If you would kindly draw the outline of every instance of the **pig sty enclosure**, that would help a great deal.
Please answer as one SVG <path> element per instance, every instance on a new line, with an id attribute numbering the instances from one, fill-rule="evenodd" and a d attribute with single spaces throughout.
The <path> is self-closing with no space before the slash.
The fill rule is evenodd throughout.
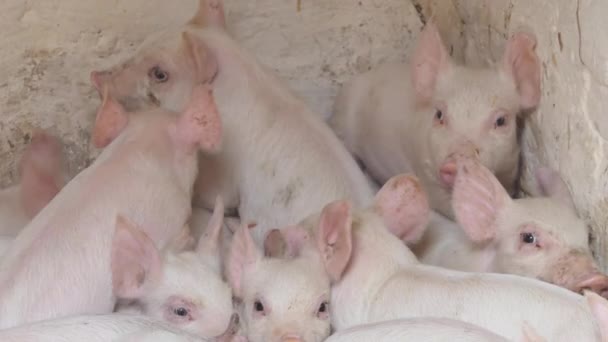
<path id="1" fill-rule="evenodd" d="M 328 116 L 338 86 L 354 75 L 386 61 L 403 61 L 408 58 L 423 24 L 430 16 L 435 18 L 444 40 L 456 60 L 471 65 L 488 65 L 500 58 L 507 37 L 517 29 L 533 31 L 538 39 L 537 52 L 542 62 L 542 98 L 540 107 L 526 119 L 523 138 L 522 190 L 532 195 L 536 187 L 531 171 L 541 163 L 558 170 L 570 188 L 579 213 L 590 226 L 593 250 L 603 268 L 608 267 L 608 199 L 605 195 L 608 191 L 608 118 L 604 110 L 608 104 L 608 22 L 604 19 L 608 9 L 608 0 L 253 0 L 225 0 L 228 24 L 234 35 L 265 64 L 276 71 L 320 115 Z M 90 144 L 89 134 L 99 98 L 89 81 L 89 71 L 111 66 L 131 55 L 144 39 L 161 28 L 182 25 L 195 11 L 198 1 L 135 0 L 123 1 L 76 0 L 33 1 L 6 0 L 0 4 L 1 55 L 0 60 L 0 100 L 3 116 L 0 122 L 0 182 L 4 187 L 16 181 L 16 163 L 34 128 L 41 127 L 62 138 L 67 147 L 72 175 L 88 164 L 98 153 Z"/>

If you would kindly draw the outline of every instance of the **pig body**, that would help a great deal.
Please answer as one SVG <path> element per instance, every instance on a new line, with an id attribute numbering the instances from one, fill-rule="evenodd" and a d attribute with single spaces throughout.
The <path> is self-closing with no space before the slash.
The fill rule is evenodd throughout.
<path id="1" fill-rule="evenodd" d="M 69 315 L 107 313 L 113 310 L 115 302 L 112 286 L 110 263 L 111 242 L 117 215 L 122 213 L 146 229 L 145 233 L 161 248 L 183 226 L 190 215 L 192 188 L 197 172 L 197 146 L 207 146 L 211 149 L 219 144 L 219 120 L 209 89 L 202 87 L 195 90 L 192 103 L 180 118 L 158 110 L 127 117 L 118 104 L 106 98 L 98 113 L 92 139 L 99 148 L 108 145 L 93 164 L 78 175 L 31 221 L 18 237 L 0 265 L 0 328 L 6 328 L 29 322 Z M 195 118 L 207 123 L 204 129 L 196 123 Z"/>
<path id="2" fill-rule="evenodd" d="M 365 342 L 372 341 L 376 342 L 415 341 L 435 342 L 446 341 L 475 342 L 507 342 L 510 341 L 489 331 L 473 325 L 460 321 L 448 319 L 432 318 L 412 318 L 375 323 L 358 326 L 338 332 L 329 337 L 325 342 Z"/>
<path id="3" fill-rule="evenodd" d="M 511 340 L 520 338 L 522 324 L 527 323 L 536 328 L 539 335 L 551 341 L 599 341 L 598 326 L 583 297 L 565 289 L 542 282 L 512 275 L 465 273 L 420 264 L 412 253 L 404 246 L 402 241 L 385 228 L 386 217 L 381 217 L 382 207 L 377 205 L 374 209 L 360 212 L 353 219 L 353 255 L 349 267 L 341 279 L 332 289 L 332 324 L 337 331 L 363 324 L 404 318 L 431 317 L 455 319 L 479 326 Z M 390 180 L 381 191 L 395 186 Z M 402 208 L 407 208 L 408 204 L 403 202 Z"/>
<path id="4" fill-rule="evenodd" d="M 513 190 L 518 169 L 519 151 L 516 120 L 519 112 L 537 106 L 540 96 L 540 64 L 534 52 L 535 40 L 533 36 L 521 33 L 514 35 L 507 44 L 502 65 L 494 69 L 476 69 L 453 64 L 434 24 L 428 23 L 420 36 L 418 45 L 409 65 L 387 64 L 356 77 L 342 88 L 336 98 L 334 112 L 329 123 L 349 150 L 362 162 L 371 176 L 382 184 L 391 177 L 402 172 L 414 172 L 428 191 L 432 208 L 453 219 L 450 195 L 455 169 L 455 160 L 463 156 L 476 157 L 493 172 L 509 191 Z"/>
<path id="5" fill-rule="evenodd" d="M 0 331 L 0 340 L 7 342 L 79 342 L 86 341 L 91 342 L 126 341 L 150 341 L 149 338 L 155 335 L 160 335 L 173 338 L 177 341 L 191 342 L 198 341 L 217 341 L 213 339 L 205 339 L 180 330 L 160 321 L 148 317 L 132 315 L 116 314 L 96 315 L 68 317 L 59 319 L 42 321 Z"/>
<path id="6" fill-rule="evenodd" d="M 537 177 L 542 196 L 512 200 L 493 174 L 486 168 L 477 163 L 463 160 L 459 164 L 453 192 L 454 210 L 460 225 L 436 213 L 431 216 L 430 223 L 422 239 L 413 249 L 419 260 L 423 263 L 464 271 L 477 272 L 509 273 L 546 281 L 580 293 L 584 289 L 590 289 L 602 295 L 608 295 L 608 278 L 600 272 L 594 260 L 588 244 L 588 232 L 585 223 L 578 217 L 566 185 L 557 173 L 546 168 L 538 168 Z"/>
<path id="7" fill-rule="evenodd" d="M 270 229 L 292 224 L 317 211 L 325 204 L 333 200 L 346 197 L 358 204 L 367 203 L 372 197 L 367 180 L 351 156 L 322 119 L 316 115 L 271 71 L 260 63 L 231 37 L 222 26 L 199 25 L 203 22 L 223 22 L 223 12 L 201 11 L 196 19 L 178 33 L 168 32 L 144 44 L 134 59 L 107 72 L 94 73 L 92 77 L 98 88 L 108 84 L 111 92 L 124 101 L 142 105 L 150 102 L 148 94 L 152 94 L 157 104 L 170 109 L 181 109 L 184 104 L 179 92 L 192 88 L 200 78 L 210 74 L 209 69 L 214 67 L 212 86 L 225 129 L 226 141 L 220 154 L 214 157 L 202 157 L 201 162 L 201 173 L 198 180 L 196 201 L 198 205 L 209 207 L 216 192 L 220 192 L 228 208 L 237 208 L 242 221 L 258 223 L 253 236 L 259 243 Z M 172 79 L 161 84 L 150 79 L 148 66 L 161 65 Z M 187 63 L 198 65 L 198 69 L 185 64 L 180 67 L 172 65 L 174 60 L 186 57 L 184 45 L 197 52 Z M 222 7 L 221 1 L 208 1 L 202 0 L 201 9 L 213 2 L 216 9 Z M 222 20 L 209 20 L 208 15 L 222 15 Z M 220 189 L 215 189 L 214 184 L 220 184 Z"/>
<path id="8" fill-rule="evenodd" d="M 20 183 L 0 191 L 0 235 L 11 237 L 16 236 L 39 211 L 57 194 L 67 181 L 67 162 L 63 153 L 61 142 L 56 138 L 43 131 L 35 131 L 31 141 L 26 148 L 19 162 L 19 173 Z"/>

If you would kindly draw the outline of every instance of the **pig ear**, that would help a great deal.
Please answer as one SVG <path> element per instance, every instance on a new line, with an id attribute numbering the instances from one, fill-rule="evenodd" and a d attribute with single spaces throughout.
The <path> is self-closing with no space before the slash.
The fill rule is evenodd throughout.
<path id="1" fill-rule="evenodd" d="M 34 132 L 31 142 L 27 147 L 19 163 L 21 203 L 24 210 L 28 217 L 32 218 L 50 202 L 65 184 L 67 172 L 67 163 L 62 150 L 63 146 L 58 139 L 41 130 Z"/>
<path id="2" fill-rule="evenodd" d="M 112 281 L 113 289 L 115 294 L 118 298 L 133 299 L 140 297 L 145 294 L 147 287 L 158 282 L 160 277 L 161 269 L 161 262 L 160 255 L 153 241 L 141 230 L 132 222 L 121 215 L 117 215 L 115 231 L 113 238 L 111 259 Z"/>
<path id="3" fill-rule="evenodd" d="M 347 267 L 352 255 L 352 223 L 351 204 L 346 200 L 329 203 L 323 210 L 321 214 L 316 238 L 317 246 L 321 254 L 327 272 L 333 282 L 338 282 Z"/>
<path id="4" fill-rule="evenodd" d="M 576 212 L 576 208 L 572 199 L 570 191 L 558 172 L 547 167 L 539 167 L 536 171 L 536 179 L 543 196 L 549 197 L 554 199 Z"/>
<path id="5" fill-rule="evenodd" d="M 385 225 L 391 233 L 407 243 L 416 242 L 421 238 L 428 226 L 430 211 L 427 195 L 417 178 L 408 174 L 403 174 L 391 178 L 380 190 L 376 195 L 374 209 L 383 219 Z"/>
<path id="6" fill-rule="evenodd" d="M 585 291 L 584 294 L 585 297 L 598 326 L 600 331 L 602 341 L 608 341 L 608 301 L 597 294 L 593 292 L 589 291 Z"/>
<path id="7" fill-rule="evenodd" d="M 243 286 L 242 282 L 244 273 L 262 257 L 261 253 L 252 238 L 249 229 L 247 225 L 242 225 L 233 237 L 226 266 L 227 266 L 226 275 L 236 297 L 241 298 L 242 294 Z"/>
<path id="8" fill-rule="evenodd" d="M 102 104 L 98 110 L 92 134 L 92 140 L 95 147 L 100 148 L 104 148 L 114 140 L 122 131 L 126 126 L 128 122 L 128 118 L 127 114 L 122 106 L 108 94 L 108 90 L 106 86 L 103 91 L 103 97 Z"/>
<path id="9" fill-rule="evenodd" d="M 520 32 L 513 35 L 507 43 L 504 54 L 503 61 L 503 70 L 514 80 L 520 99 L 520 106 L 524 109 L 531 109 L 537 107 L 540 101 L 541 93 L 540 61 L 535 51 L 537 43 L 535 36 L 528 33 Z"/>
<path id="10" fill-rule="evenodd" d="M 220 149 L 222 132 L 221 120 L 213 96 L 211 88 L 207 85 L 199 85 L 194 88 L 190 101 L 186 109 L 170 132 L 175 143 L 187 153 L 194 153 L 198 147 L 207 152 L 214 153 Z"/>
<path id="11" fill-rule="evenodd" d="M 226 28 L 224 7 L 223 0 L 199 0 L 199 7 L 194 17 L 190 20 L 189 24 L 193 26 L 201 28 L 208 27 L 217 27 Z"/>
<path id="12" fill-rule="evenodd" d="M 439 75 L 449 70 L 451 66 L 451 60 L 439 33 L 437 26 L 432 22 L 428 22 L 420 34 L 416 48 L 412 57 L 411 64 L 412 81 L 418 100 L 423 103 L 427 103 L 431 101 L 437 85 Z"/>
<path id="13" fill-rule="evenodd" d="M 272 230 L 266 237 L 264 244 L 265 255 L 269 257 L 273 257 L 277 258 L 282 257 L 293 258 L 298 256 L 303 248 L 306 242 L 310 240 L 310 237 L 306 229 L 296 226 L 284 227 L 286 228 Z"/>
<path id="14" fill-rule="evenodd" d="M 466 159 L 458 161 L 458 169 L 452 195 L 452 204 L 456 219 L 471 240 L 478 243 L 482 243 L 490 241 L 495 238 L 497 226 L 497 220 L 500 212 L 511 199 L 506 191 L 496 178 L 493 173 L 482 165 L 474 161 Z"/>
<path id="15" fill-rule="evenodd" d="M 195 67 L 195 75 L 197 75 L 196 83 L 211 83 L 215 77 L 219 69 L 218 63 L 215 55 L 205 43 L 199 38 L 195 36 L 195 34 L 186 31 L 182 33 L 183 48 L 185 53 L 192 61 Z"/>
<path id="16" fill-rule="evenodd" d="M 219 272 L 221 272 L 220 241 L 223 227 L 224 213 L 224 207 L 222 198 L 219 195 L 216 199 L 214 211 L 210 219 L 204 232 L 199 239 L 197 249 L 197 253 L 201 256 L 203 260 L 208 262 Z"/>

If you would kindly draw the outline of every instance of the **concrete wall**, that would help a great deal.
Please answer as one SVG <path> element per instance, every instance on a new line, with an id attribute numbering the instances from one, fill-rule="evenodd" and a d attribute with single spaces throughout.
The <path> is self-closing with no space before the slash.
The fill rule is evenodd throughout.
<path id="1" fill-rule="evenodd" d="M 607 259 L 605 224 L 608 220 L 606 141 L 608 122 L 602 110 L 608 103 L 608 42 L 604 38 L 608 25 L 603 16 L 608 10 L 606 0 L 339 0 L 225 0 L 229 24 L 235 35 L 265 63 L 273 68 L 322 115 L 329 115 L 333 95 L 339 84 L 353 75 L 388 60 L 405 60 L 414 44 L 423 21 L 434 15 L 455 58 L 473 64 L 486 64 L 500 58 L 506 36 L 522 26 L 536 33 L 539 40 L 538 51 L 543 62 L 543 98 L 541 108 L 529 118 L 524 136 L 526 171 L 524 175 L 524 189 L 533 189 L 529 170 L 541 163 L 558 169 L 573 191 L 576 205 L 594 232 L 594 245 L 603 262 Z M 98 154 L 89 144 L 89 133 L 98 99 L 88 80 L 89 72 L 94 68 L 106 67 L 132 54 L 147 33 L 169 26 L 182 25 L 192 14 L 198 1 L 124 0 L 4 0 L 0 5 L 0 127 L 0 186 L 15 181 L 15 164 L 34 127 L 44 127 L 61 136 L 68 146 L 72 172 L 77 172 Z"/>

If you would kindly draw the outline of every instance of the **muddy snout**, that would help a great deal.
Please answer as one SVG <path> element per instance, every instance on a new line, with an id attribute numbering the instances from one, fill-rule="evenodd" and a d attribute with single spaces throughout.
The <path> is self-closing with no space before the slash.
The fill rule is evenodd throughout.
<path id="1" fill-rule="evenodd" d="M 472 144 L 468 143 L 461 149 L 457 152 L 450 154 L 444 161 L 439 168 L 439 179 L 442 185 L 450 189 L 453 187 L 455 181 L 458 168 L 457 166 L 460 160 L 471 159 L 479 162 L 479 150 Z"/>

